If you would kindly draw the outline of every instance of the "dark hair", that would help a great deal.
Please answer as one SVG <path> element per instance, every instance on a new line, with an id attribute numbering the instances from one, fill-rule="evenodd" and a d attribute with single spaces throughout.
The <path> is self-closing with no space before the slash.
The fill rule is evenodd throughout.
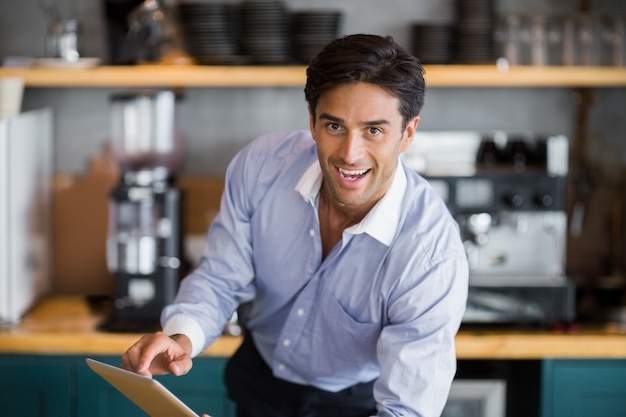
<path id="1" fill-rule="evenodd" d="M 307 79 L 304 91 L 306 100 L 314 117 L 318 100 L 323 93 L 333 88 L 346 83 L 364 82 L 374 84 L 379 86 L 399 99 L 400 103 L 399 110 L 403 118 L 404 126 L 410 120 L 419 114 L 423 106 L 425 93 L 424 68 L 416 57 L 408 53 L 394 41 L 392 37 L 366 34 L 354 34 L 337 39 L 329 43 L 310 63 L 306 71 Z"/>

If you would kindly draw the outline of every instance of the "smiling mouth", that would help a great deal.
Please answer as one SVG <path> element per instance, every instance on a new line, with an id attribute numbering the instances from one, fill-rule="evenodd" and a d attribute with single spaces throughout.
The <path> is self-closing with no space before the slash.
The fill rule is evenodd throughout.
<path id="1" fill-rule="evenodd" d="M 371 169 L 349 170 L 338 168 L 337 168 L 338 171 L 342 178 L 343 178 L 349 181 L 356 181 L 364 177 L 370 170 Z"/>

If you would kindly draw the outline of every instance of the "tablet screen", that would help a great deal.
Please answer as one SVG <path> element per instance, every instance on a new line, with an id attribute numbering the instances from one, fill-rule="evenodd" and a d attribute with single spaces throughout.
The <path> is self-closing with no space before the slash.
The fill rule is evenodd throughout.
<path id="1" fill-rule="evenodd" d="M 150 416 L 153 417 L 199 417 L 198 415 L 159 382 L 152 378 L 144 376 L 107 364 L 106 364 L 87 357 L 86 361 L 88 366 Z"/>

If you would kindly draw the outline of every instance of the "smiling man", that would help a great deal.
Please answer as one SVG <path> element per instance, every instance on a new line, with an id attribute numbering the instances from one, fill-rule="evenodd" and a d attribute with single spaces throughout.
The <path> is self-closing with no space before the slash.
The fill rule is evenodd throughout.
<path id="1" fill-rule="evenodd" d="M 227 366 L 225 378 L 230 398 L 236 403 L 238 417 L 295 417 L 440 416 L 457 366 L 454 339 L 464 312 L 467 294 L 468 268 L 457 225 L 442 202 L 424 179 L 406 168 L 398 158 L 414 138 L 424 100 L 423 69 L 418 60 L 398 46 L 391 38 L 372 35 L 351 35 L 330 43 L 308 66 L 305 94 L 310 116 L 310 131 L 265 134 L 241 150 L 229 165 L 220 212 L 208 230 L 204 252 L 196 269 L 182 281 L 176 300 L 162 312 L 163 332 L 144 336 L 123 355 L 122 367 L 144 374 L 185 374 L 192 367 L 192 359 L 216 339 L 233 312 L 244 303 L 248 306 L 244 341 Z"/>
<path id="2" fill-rule="evenodd" d="M 359 81 L 338 86 L 328 91 L 319 98 L 315 111 L 311 110 L 310 130 L 316 143 L 320 166 L 324 174 L 318 208 L 324 256 L 340 239 L 344 229 L 361 221 L 370 210 L 384 195 L 391 185 L 398 162 L 398 157 L 410 143 L 419 121 L 419 115 L 405 123 L 399 111 L 399 99 L 375 84 Z"/>

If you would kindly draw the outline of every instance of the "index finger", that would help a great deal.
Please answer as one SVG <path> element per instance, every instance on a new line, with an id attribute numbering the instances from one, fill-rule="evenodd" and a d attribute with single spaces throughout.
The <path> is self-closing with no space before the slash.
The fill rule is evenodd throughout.
<path id="1" fill-rule="evenodd" d="M 154 374 L 165 374 L 169 372 L 169 362 L 173 359 L 171 356 L 172 350 L 176 348 L 175 342 L 168 336 L 163 333 L 159 332 L 153 335 L 149 340 L 145 340 L 141 347 L 138 358 L 136 372 L 147 375 Z"/>
<path id="2" fill-rule="evenodd" d="M 122 356 L 122 368 L 128 370 L 142 374 L 147 376 L 151 376 L 149 368 L 155 357 L 158 355 L 163 343 L 159 341 L 160 339 L 157 334 L 152 335 L 144 335 L 127 350 Z"/>

